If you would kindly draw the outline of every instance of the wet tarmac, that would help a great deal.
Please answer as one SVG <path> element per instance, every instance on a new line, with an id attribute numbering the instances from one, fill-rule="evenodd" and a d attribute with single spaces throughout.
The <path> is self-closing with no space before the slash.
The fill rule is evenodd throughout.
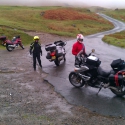
<path id="1" fill-rule="evenodd" d="M 94 112 L 96 112 L 103 115 L 112 116 L 120 116 L 125 117 L 125 97 L 120 98 L 115 96 L 109 89 L 102 89 L 98 95 L 97 96 L 98 89 L 93 88 L 89 87 L 85 87 L 78 89 L 79 88 L 74 88 L 70 83 L 68 77 L 69 73 L 74 70 L 74 57 L 71 52 L 72 46 L 76 39 L 75 40 L 67 41 L 66 50 L 67 51 L 66 58 L 66 62 L 62 61 L 59 67 L 55 66 L 54 62 L 49 62 L 45 57 L 47 52 L 43 51 L 43 58 L 45 58 L 43 64 L 43 69 L 46 73 L 50 74 L 44 79 L 46 80 L 55 87 L 55 90 L 59 93 L 71 104 L 77 105 L 81 105 Z M 106 70 L 110 70 L 111 68 L 110 64 L 114 59 L 118 59 L 120 58 L 124 60 L 125 60 L 125 55 L 124 57 L 125 49 L 106 44 L 101 40 L 104 35 L 109 34 L 110 34 L 124 30 L 125 30 L 125 23 L 119 21 L 111 18 L 102 14 L 99 15 L 109 20 L 114 24 L 115 28 L 112 30 L 95 34 L 91 35 L 85 37 L 84 43 L 86 47 L 86 53 L 90 53 L 93 48 L 96 50 L 94 54 L 95 55 L 102 61 L 101 66 L 102 68 Z"/>

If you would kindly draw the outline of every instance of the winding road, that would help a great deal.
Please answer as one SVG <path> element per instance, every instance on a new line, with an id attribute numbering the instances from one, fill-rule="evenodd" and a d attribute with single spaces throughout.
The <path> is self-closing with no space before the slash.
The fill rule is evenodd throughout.
<path id="1" fill-rule="evenodd" d="M 45 58 L 43 63 L 43 71 L 44 71 L 49 74 L 48 75 L 45 79 L 46 80 L 51 84 L 54 86 L 56 92 L 60 93 L 70 104 L 78 105 L 83 106 L 92 111 L 103 115 L 112 116 L 120 116 L 125 117 L 125 97 L 120 98 L 115 96 L 109 89 L 102 89 L 98 95 L 97 96 L 98 89 L 89 87 L 83 87 L 79 89 L 72 86 L 69 81 L 68 78 L 69 73 L 74 70 L 74 57 L 71 52 L 72 46 L 76 39 L 74 40 L 67 41 L 66 50 L 67 51 L 66 58 L 66 62 L 62 61 L 60 66 L 59 67 L 55 66 L 54 62 L 49 62 L 45 57 L 46 55 L 46 51 L 43 51 L 43 57 L 41 58 Z M 102 62 L 101 65 L 103 69 L 109 70 L 111 69 L 110 65 L 112 61 L 112 60 L 116 59 L 121 58 L 125 60 L 125 49 L 106 44 L 101 40 L 104 35 L 111 34 L 117 32 L 119 32 L 125 30 L 125 23 L 122 22 L 107 16 L 103 14 L 98 14 L 101 16 L 106 19 L 110 21 L 114 24 L 115 28 L 111 30 L 91 35 L 85 37 L 84 43 L 86 47 L 86 53 L 90 53 L 93 48 L 97 51 L 94 54 L 98 57 L 99 57 Z M 45 50 L 44 47 L 43 50 Z"/>

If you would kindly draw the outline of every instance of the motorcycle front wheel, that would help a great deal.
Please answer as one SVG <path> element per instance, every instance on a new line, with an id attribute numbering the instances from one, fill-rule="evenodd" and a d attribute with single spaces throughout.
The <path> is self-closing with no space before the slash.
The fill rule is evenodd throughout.
<path id="1" fill-rule="evenodd" d="M 125 86 L 119 86 L 121 87 L 116 87 L 116 90 L 112 89 L 110 89 L 114 94 L 120 97 L 124 96 L 125 94 Z"/>
<path id="2" fill-rule="evenodd" d="M 69 80 L 72 85 L 78 88 L 83 87 L 85 83 L 85 81 L 75 72 L 71 72 L 69 75 Z"/>
<path id="3" fill-rule="evenodd" d="M 14 48 L 7 45 L 6 44 L 6 48 L 10 53 Z"/>

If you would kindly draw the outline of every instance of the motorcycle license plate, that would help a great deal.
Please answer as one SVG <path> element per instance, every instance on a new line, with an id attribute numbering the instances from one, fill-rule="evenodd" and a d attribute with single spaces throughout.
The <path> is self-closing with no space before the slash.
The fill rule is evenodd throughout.
<path id="1" fill-rule="evenodd" d="M 52 59 L 56 59 L 56 56 L 52 56 Z"/>

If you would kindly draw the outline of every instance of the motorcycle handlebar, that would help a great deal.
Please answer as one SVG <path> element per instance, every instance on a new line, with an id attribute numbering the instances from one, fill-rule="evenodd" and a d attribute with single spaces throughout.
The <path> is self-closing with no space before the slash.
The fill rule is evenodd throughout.
<path id="1" fill-rule="evenodd" d="M 78 63 L 79 67 L 84 63 L 86 62 L 87 56 L 88 58 L 91 54 L 92 56 L 92 53 L 96 52 L 94 51 L 96 50 L 92 49 L 91 53 L 85 56 L 86 55 L 81 54 L 77 56 L 76 55 L 76 59 L 79 63 L 79 65 Z"/>

